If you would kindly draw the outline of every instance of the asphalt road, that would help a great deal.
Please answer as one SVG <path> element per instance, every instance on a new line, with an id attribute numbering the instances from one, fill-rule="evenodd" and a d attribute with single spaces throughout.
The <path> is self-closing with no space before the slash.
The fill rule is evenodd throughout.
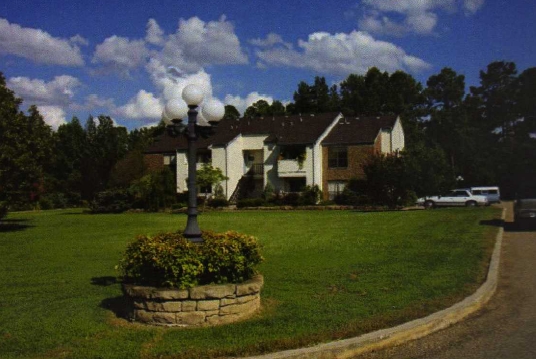
<path id="1" fill-rule="evenodd" d="M 444 359 L 448 358 L 479 359 L 536 359 L 536 228 L 519 229 L 512 224 L 512 203 L 505 203 L 507 210 L 501 257 L 498 287 L 495 294 L 484 308 L 464 321 L 444 330 L 402 345 L 354 357 L 354 359 Z"/>

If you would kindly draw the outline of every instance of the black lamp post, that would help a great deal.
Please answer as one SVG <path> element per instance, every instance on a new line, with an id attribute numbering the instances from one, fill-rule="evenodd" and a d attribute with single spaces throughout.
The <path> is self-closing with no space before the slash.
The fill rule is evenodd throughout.
<path id="1" fill-rule="evenodd" d="M 185 135 L 188 141 L 188 199 L 187 224 L 183 235 L 192 242 L 199 243 L 203 241 L 197 219 L 198 212 L 197 207 L 196 166 L 197 158 L 197 140 L 199 136 L 207 137 L 214 133 L 214 129 L 219 121 L 224 115 L 225 110 L 223 104 L 216 100 L 209 100 L 204 103 L 202 107 L 202 117 L 209 122 L 203 124 L 198 119 L 198 106 L 203 102 L 204 94 L 202 88 L 194 84 L 185 87 L 182 93 L 182 98 L 184 102 L 180 100 L 171 100 L 166 105 L 163 114 L 163 118 L 168 127 L 170 134 L 174 136 Z M 188 114 L 188 121 L 186 125 L 181 120 Z"/>

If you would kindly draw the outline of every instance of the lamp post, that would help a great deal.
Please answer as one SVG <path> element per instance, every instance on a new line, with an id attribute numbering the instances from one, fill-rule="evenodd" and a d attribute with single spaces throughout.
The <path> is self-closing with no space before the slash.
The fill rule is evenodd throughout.
<path id="1" fill-rule="evenodd" d="M 185 135 L 188 141 L 188 180 L 187 184 L 188 192 L 188 199 L 187 224 L 183 233 L 186 238 L 192 242 L 199 243 L 203 241 L 197 219 L 198 212 L 197 207 L 196 166 L 197 158 L 197 140 L 199 136 L 207 137 L 214 133 L 214 130 L 218 123 L 224 115 L 225 111 L 223 104 L 216 100 L 209 100 L 202 104 L 202 115 L 209 123 L 202 126 L 198 120 L 198 108 L 203 101 L 205 94 L 200 86 L 192 84 L 185 87 L 182 93 L 182 100 L 172 100 L 167 103 L 164 109 L 163 118 L 168 128 L 169 133 L 174 136 Z M 183 123 L 182 119 L 187 115 L 188 117 L 187 125 Z"/>

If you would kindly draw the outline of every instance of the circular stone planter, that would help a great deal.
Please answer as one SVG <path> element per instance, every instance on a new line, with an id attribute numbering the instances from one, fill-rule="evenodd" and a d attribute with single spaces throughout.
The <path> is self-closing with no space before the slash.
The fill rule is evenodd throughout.
<path id="1" fill-rule="evenodd" d="M 239 284 L 208 285 L 200 286 L 187 289 L 161 288 L 143 286 L 127 284 L 123 284 L 123 292 L 129 303 L 128 314 L 129 319 L 146 324 L 165 326 L 210 326 L 230 323 L 247 318 L 260 308 L 260 291 L 264 283 L 263 275 L 258 275 L 247 281 Z"/>

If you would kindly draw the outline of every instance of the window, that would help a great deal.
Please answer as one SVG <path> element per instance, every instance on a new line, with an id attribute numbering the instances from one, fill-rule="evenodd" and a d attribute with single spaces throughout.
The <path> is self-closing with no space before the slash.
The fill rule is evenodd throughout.
<path id="1" fill-rule="evenodd" d="M 337 147 L 328 147 L 328 164 L 329 168 L 348 168 L 348 151 L 346 146 L 339 146 Z"/>
<path id="2" fill-rule="evenodd" d="M 211 154 L 212 155 L 211 151 L 198 151 L 197 156 L 196 163 L 211 163 L 212 158 Z"/>
<path id="3" fill-rule="evenodd" d="M 346 181 L 328 181 L 328 186 L 329 200 L 333 200 L 335 197 L 343 192 L 346 186 Z"/>
<path id="4" fill-rule="evenodd" d="M 163 157 L 164 165 L 168 166 L 171 165 L 175 164 L 176 159 L 175 155 L 164 155 Z"/>

